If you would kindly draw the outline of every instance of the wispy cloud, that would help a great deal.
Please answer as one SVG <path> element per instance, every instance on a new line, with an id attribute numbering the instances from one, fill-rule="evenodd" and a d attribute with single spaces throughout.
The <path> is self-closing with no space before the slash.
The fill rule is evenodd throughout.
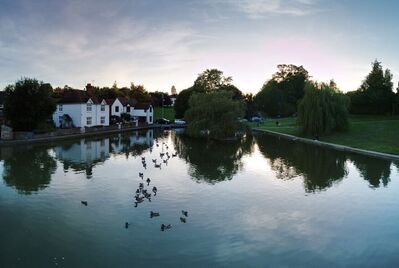
<path id="1" fill-rule="evenodd" d="M 225 0 L 221 0 L 220 3 L 226 3 L 233 6 L 238 10 L 245 13 L 251 18 L 262 18 L 269 15 L 283 15 L 302 16 L 311 14 L 316 12 L 319 10 L 317 6 L 317 0 Z"/>

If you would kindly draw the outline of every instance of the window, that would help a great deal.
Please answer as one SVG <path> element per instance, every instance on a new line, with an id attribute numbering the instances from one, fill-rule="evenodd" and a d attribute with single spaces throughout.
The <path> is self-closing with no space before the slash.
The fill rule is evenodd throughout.
<path id="1" fill-rule="evenodd" d="M 119 106 L 115 106 L 115 112 L 119 112 Z"/>
<path id="2" fill-rule="evenodd" d="M 58 111 L 61 112 L 63 111 L 63 105 L 58 105 Z"/>
<path id="3" fill-rule="evenodd" d="M 86 125 L 87 123 L 87 125 L 91 125 L 92 123 L 92 117 L 87 117 Z"/>
<path id="4" fill-rule="evenodd" d="M 101 124 L 105 124 L 105 117 L 100 117 L 100 122 Z"/>
<path id="5" fill-rule="evenodd" d="M 130 108 L 132 107 L 128 106 L 127 107 L 127 113 L 130 113 Z"/>
<path id="6" fill-rule="evenodd" d="M 91 112 L 92 110 L 92 104 L 91 103 L 87 103 L 87 112 Z"/>
<path id="7" fill-rule="evenodd" d="M 149 121 L 151 124 L 152 120 L 152 116 L 149 117 Z"/>
<path id="8" fill-rule="evenodd" d="M 150 107 L 149 110 L 149 112 L 152 112 L 152 107 Z"/>
<path id="9" fill-rule="evenodd" d="M 101 104 L 101 111 L 105 111 L 105 105 L 103 104 Z"/>

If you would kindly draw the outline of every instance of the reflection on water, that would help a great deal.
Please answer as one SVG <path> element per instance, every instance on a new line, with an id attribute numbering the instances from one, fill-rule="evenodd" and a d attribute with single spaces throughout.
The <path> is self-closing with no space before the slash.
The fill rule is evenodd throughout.
<path id="1" fill-rule="evenodd" d="M 214 184 L 213 183 L 232 179 L 235 174 L 244 166 L 241 160 L 244 155 L 249 154 L 253 151 L 253 137 L 249 135 L 244 137 L 238 141 L 221 142 L 219 141 L 211 141 L 204 143 L 203 140 L 190 138 L 184 135 L 174 135 L 173 141 L 177 152 L 181 158 L 185 159 L 190 166 L 189 170 L 191 177 L 199 182 L 203 181 Z"/>
<path id="2" fill-rule="evenodd" d="M 397 208 L 399 201 L 399 163 L 346 153 L 262 135 L 246 136 L 235 142 L 220 142 L 191 139 L 179 131 L 139 131 L 130 133 L 28 146 L 0 147 L 0 222 L 0 267 L 128 267 L 135 266 L 158 267 L 222 267 L 307 266 L 330 267 L 344 266 L 359 267 L 372 266 L 376 267 L 397 266 L 399 247 L 399 212 Z M 161 224 L 171 224 L 172 228 L 164 232 L 160 231 Z M 182 223 L 182 210 L 189 211 Z M 156 169 L 152 159 L 163 166 Z M 159 213 L 159 217 L 151 217 L 151 211 Z M 81 205 L 81 200 L 89 201 L 87 206 Z M 142 162 L 148 163 L 145 170 Z"/>

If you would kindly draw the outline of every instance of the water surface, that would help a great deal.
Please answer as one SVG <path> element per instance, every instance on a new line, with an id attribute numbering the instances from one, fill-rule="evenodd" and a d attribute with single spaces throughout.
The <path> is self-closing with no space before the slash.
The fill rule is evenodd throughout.
<path id="1" fill-rule="evenodd" d="M 236 267 L 314 266 L 321 267 L 353 266 L 370 267 L 397 267 L 399 263 L 399 164 L 388 161 L 288 141 L 265 135 L 249 136 L 238 142 L 210 142 L 188 138 L 180 131 L 159 132 L 149 131 L 28 146 L 0 147 L 0 267 L 139 267 Z M 135 207 L 134 194 L 141 180 L 139 172 L 151 180 L 149 190 L 155 185 L 159 193 Z M 151 159 L 160 161 L 162 153 L 178 153 L 156 169 Z M 188 210 L 187 223 L 180 223 L 181 210 Z M 172 229 L 161 232 L 161 223 L 172 224 Z M 160 217 L 150 218 L 150 210 L 160 212 Z M 146 159 L 147 169 L 143 169 L 142 156 Z M 81 205 L 81 200 L 88 200 L 88 206 Z M 130 222 L 129 228 L 125 229 L 125 222 Z"/>

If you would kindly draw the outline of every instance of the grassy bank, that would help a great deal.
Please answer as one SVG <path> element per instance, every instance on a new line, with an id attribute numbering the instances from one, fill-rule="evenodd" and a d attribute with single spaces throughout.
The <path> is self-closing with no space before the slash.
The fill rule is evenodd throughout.
<path id="1" fill-rule="evenodd" d="M 344 132 L 339 132 L 326 136 L 320 138 L 321 141 L 344 145 L 357 148 L 393 154 L 399 155 L 399 116 L 350 116 L 350 125 L 348 131 Z M 276 120 L 267 122 L 260 123 L 258 128 L 303 137 L 307 137 L 301 134 L 300 130 L 296 124 L 296 118 L 285 118 L 277 120 L 280 122 L 280 126 L 276 126 Z M 251 123 L 251 127 L 257 127 L 257 123 Z"/>
<path id="2" fill-rule="evenodd" d="M 156 120 L 162 118 L 162 117 L 172 121 L 175 120 L 175 112 L 173 107 L 164 107 L 163 110 L 163 117 L 162 114 L 162 107 L 155 107 L 154 110 L 154 119 Z"/>

